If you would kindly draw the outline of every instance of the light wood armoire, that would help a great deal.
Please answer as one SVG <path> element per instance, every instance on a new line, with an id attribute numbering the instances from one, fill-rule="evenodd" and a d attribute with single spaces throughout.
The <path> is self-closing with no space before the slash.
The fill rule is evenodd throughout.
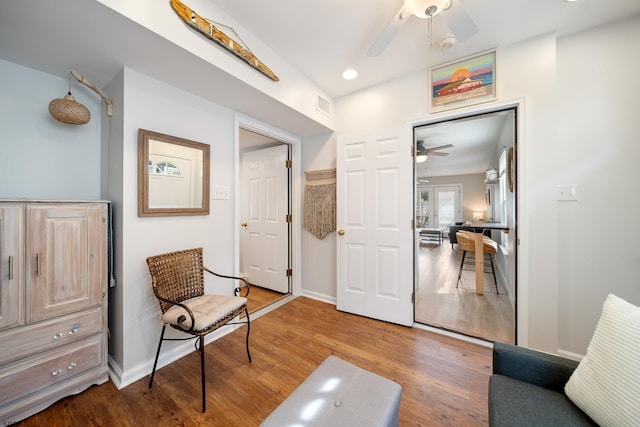
<path id="1" fill-rule="evenodd" d="M 107 351 L 107 318 L 108 218 L 107 201 L 48 201 L 0 199 L 0 425 L 7 425 L 25 418 L 43 409 L 65 396 L 78 393 L 95 384 L 100 384 L 108 381 Z"/>

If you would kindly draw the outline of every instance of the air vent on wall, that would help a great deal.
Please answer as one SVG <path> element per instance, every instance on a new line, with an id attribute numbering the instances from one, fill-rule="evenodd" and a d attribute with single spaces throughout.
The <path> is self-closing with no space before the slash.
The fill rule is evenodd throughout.
<path id="1" fill-rule="evenodd" d="M 321 112 L 329 116 L 331 115 L 331 106 L 330 102 L 321 96 L 322 95 L 317 94 L 316 105 L 316 109 Z"/>

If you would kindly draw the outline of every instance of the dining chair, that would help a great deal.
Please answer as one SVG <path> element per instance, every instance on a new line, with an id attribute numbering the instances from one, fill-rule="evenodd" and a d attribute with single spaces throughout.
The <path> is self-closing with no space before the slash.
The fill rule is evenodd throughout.
<path id="1" fill-rule="evenodd" d="M 463 251 L 456 288 L 459 286 L 467 252 L 475 253 L 475 233 L 473 232 L 462 230 L 456 231 L 456 237 L 459 249 L 462 249 Z M 495 271 L 493 257 L 497 252 L 497 243 L 483 234 L 483 253 L 489 257 L 491 269 L 497 294 L 499 293 Z M 474 263 L 470 261 L 469 265 L 474 265 Z"/>
<path id="2" fill-rule="evenodd" d="M 151 275 L 152 288 L 161 308 L 163 326 L 148 387 L 152 387 L 159 356 L 163 341 L 178 341 L 196 339 L 195 346 L 200 356 L 202 400 L 202 412 L 206 412 L 204 337 L 224 325 L 246 324 L 246 350 L 249 362 L 252 363 L 249 348 L 250 321 L 247 305 L 247 296 L 251 287 L 244 278 L 219 274 L 203 266 L 203 248 L 195 248 L 147 257 L 146 261 Z M 204 271 L 218 277 L 239 281 L 244 286 L 236 286 L 233 296 L 213 294 L 206 294 L 204 287 Z M 164 338 L 167 325 L 191 336 L 184 338 Z M 238 319 L 241 314 L 245 316 L 243 320 Z M 241 288 L 244 295 L 240 296 Z"/>

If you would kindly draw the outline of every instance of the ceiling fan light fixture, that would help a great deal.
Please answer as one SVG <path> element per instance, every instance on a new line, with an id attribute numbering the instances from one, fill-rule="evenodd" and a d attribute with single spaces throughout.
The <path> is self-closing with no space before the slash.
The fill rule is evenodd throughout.
<path id="1" fill-rule="evenodd" d="M 415 159 L 416 163 L 423 163 L 427 160 L 428 156 L 428 151 L 425 149 L 423 140 L 417 140 L 416 143 L 416 154 Z"/>
<path id="2" fill-rule="evenodd" d="M 404 4 L 407 9 L 415 16 L 421 18 L 427 18 L 432 17 L 450 6 L 450 0 L 404 0 Z"/>

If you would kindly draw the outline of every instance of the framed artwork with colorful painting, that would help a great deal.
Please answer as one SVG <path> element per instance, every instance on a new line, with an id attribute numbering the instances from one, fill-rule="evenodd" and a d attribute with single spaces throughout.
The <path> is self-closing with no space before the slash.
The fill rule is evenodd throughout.
<path id="1" fill-rule="evenodd" d="M 495 100 L 496 96 L 496 50 L 492 50 L 432 68 L 429 73 L 429 94 L 430 112 L 432 113 L 474 105 Z"/>

